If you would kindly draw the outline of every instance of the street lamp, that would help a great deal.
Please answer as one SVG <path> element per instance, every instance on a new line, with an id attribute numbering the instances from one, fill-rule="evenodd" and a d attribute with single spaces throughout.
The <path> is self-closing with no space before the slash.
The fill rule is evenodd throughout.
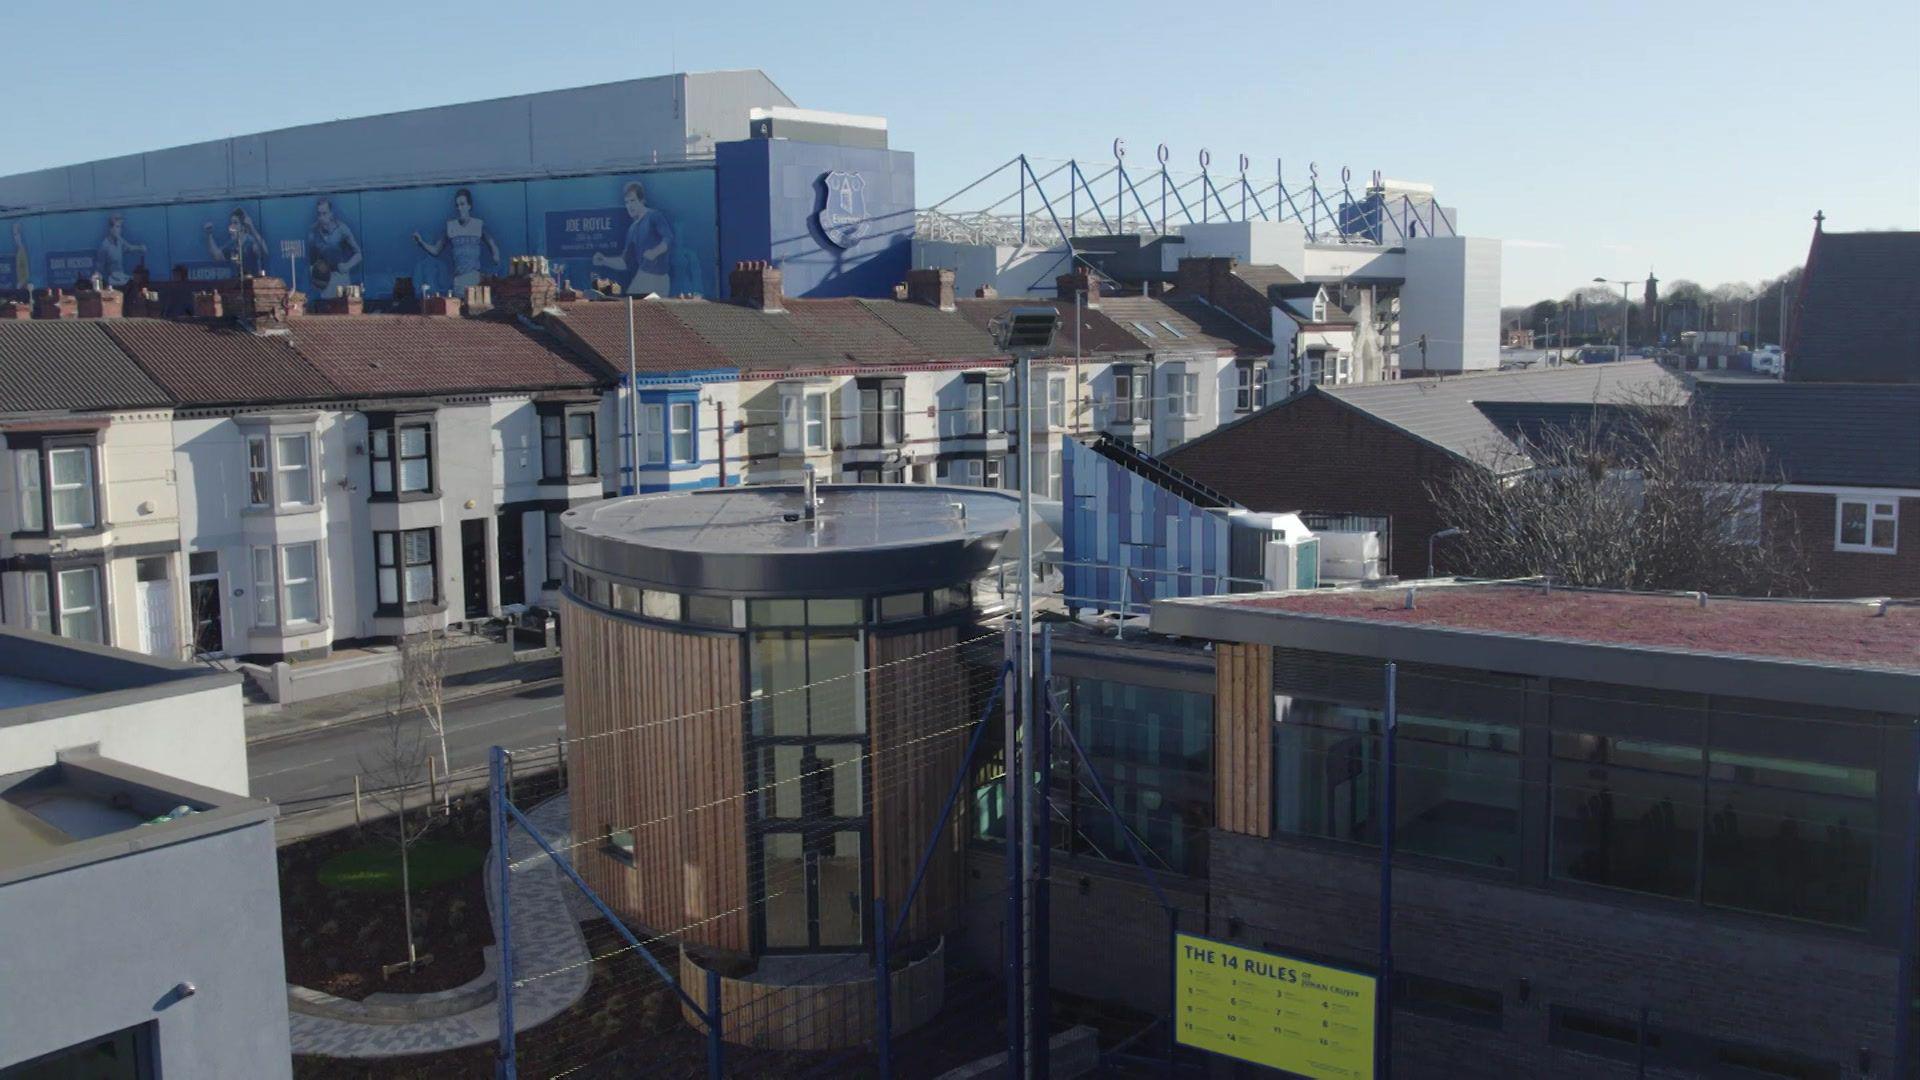
<path id="1" fill-rule="evenodd" d="M 1618 359 L 1625 360 L 1627 351 L 1628 323 L 1630 308 L 1629 288 L 1634 282 L 1630 280 L 1607 279 L 1603 277 L 1594 277 L 1592 282 L 1600 284 L 1618 284 L 1622 286 L 1622 324 L 1620 334 L 1620 350 Z"/>

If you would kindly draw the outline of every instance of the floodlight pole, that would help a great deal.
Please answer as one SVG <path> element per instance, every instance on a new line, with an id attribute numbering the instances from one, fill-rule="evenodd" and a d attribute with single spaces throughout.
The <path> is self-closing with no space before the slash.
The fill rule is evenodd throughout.
<path id="1" fill-rule="evenodd" d="M 633 296 L 629 294 L 626 302 L 628 358 L 628 427 L 629 467 L 628 482 L 622 485 L 623 494 L 634 494 L 638 492 L 638 473 L 640 466 L 640 434 L 639 430 L 640 408 L 637 392 L 637 353 L 634 320 Z M 697 448 L 697 419 L 694 425 L 695 444 Z"/>

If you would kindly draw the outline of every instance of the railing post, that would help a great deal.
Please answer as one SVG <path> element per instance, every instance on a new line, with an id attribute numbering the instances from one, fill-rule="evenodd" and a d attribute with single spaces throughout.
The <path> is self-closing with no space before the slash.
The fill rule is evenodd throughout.
<path id="1" fill-rule="evenodd" d="M 1169 969 L 1167 980 L 1168 1000 L 1165 1057 L 1165 1075 L 1170 1078 L 1176 1075 L 1176 1057 L 1178 1041 L 1179 1007 L 1177 992 L 1179 913 L 1177 909 L 1168 906 L 1168 929 L 1166 955 L 1168 959 Z"/>
<path id="2" fill-rule="evenodd" d="M 501 747 L 495 746 L 490 750 L 490 809 L 492 817 L 492 837 L 497 870 L 497 909 L 499 1036 L 497 1075 L 504 1080 L 517 1080 L 517 1070 L 513 1000 L 513 952 L 512 947 L 510 890 L 512 871 L 508 840 L 510 834 L 508 822 L 506 784 L 506 753 Z"/>
<path id="3" fill-rule="evenodd" d="M 892 998 L 889 931 L 890 927 L 886 902 L 882 897 L 874 900 L 875 946 L 876 1044 L 880 1080 L 892 1080 Z"/>
<path id="4" fill-rule="evenodd" d="M 708 1072 L 710 1080 L 724 1080 L 724 1044 L 722 1036 L 722 1006 L 721 979 L 717 968 L 711 967 L 705 971 L 706 991 L 706 1017 L 708 1029 Z"/>
<path id="5" fill-rule="evenodd" d="M 1382 738 L 1384 743 L 1382 789 L 1382 804 L 1378 946 L 1379 952 L 1379 980 L 1376 987 L 1376 1076 L 1392 1076 L 1393 964 L 1392 939 L 1392 895 L 1397 783 L 1395 773 L 1397 722 L 1397 664 L 1390 662 L 1385 665 L 1384 709 Z"/>

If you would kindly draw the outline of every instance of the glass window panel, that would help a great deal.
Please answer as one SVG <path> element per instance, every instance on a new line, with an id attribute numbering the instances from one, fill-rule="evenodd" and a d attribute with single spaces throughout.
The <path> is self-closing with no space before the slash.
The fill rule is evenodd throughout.
<path id="1" fill-rule="evenodd" d="M 762 837 L 764 941 L 768 948 L 803 948 L 810 945 L 804 845 L 802 835 L 790 833 L 773 833 Z"/>
<path id="2" fill-rule="evenodd" d="M 862 388 L 859 392 L 860 409 L 862 430 L 861 438 L 862 444 L 873 445 L 878 444 L 881 439 L 881 422 L 879 402 L 879 390 L 875 388 Z"/>
<path id="3" fill-rule="evenodd" d="M 428 452 L 428 431 L 422 426 L 407 426 L 400 429 L 400 451 L 402 457 L 414 457 L 425 456 Z"/>
<path id="4" fill-rule="evenodd" d="M 1521 790 L 1518 727 L 1400 714 L 1396 747 L 1397 803 L 1396 844 L 1408 851 L 1506 869 L 1518 869 Z"/>
<path id="5" fill-rule="evenodd" d="M 1870 533 L 1870 542 L 1872 547 L 1892 550 L 1896 547 L 1896 521 L 1890 517 L 1877 517 L 1872 521 Z"/>
<path id="6" fill-rule="evenodd" d="M 1873 871 L 1873 841 L 1878 824 L 1876 812 L 1877 774 L 1871 769 L 1716 751 L 1710 754 L 1703 895 L 1707 903 L 1846 926 L 1864 926 Z"/>
<path id="7" fill-rule="evenodd" d="M 882 390 L 884 433 L 885 441 L 890 445 L 898 444 L 904 440 L 904 425 L 903 388 L 889 387 Z"/>
<path id="8" fill-rule="evenodd" d="M 864 812 L 862 747 L 858 744 L 823 744 L 813 748 L 819 762 L 814 772 L 820 794 L 818 807 L 822 815 L 843 818 L 860 818 Z"/>
<path id="9" fill-rule="evenodd" d="M 571 476 L 585 476 L 594 473 L 594 417 L 588 413 L 571 413 L 566 417 L 567 435 L 566 451 L 567 471 Z"/>
<path id="10" fill-rule="evenodd" d="M 21 527 L 22 531 L 40 531 L 45 528 L 43 484 L 40 453 L 36 450 L 20 450 L 15 453 L 16 473 L 18 480 L 19 503 Z"/>
<path id="11" fill-rule="evenodd" d="M 751 645 L 750 694 L 752 701 L 753 733 L 759 735 L 807 735 L 807 695 L 806 640 L 800 634 L 762 633 L 753 635 Z"/>
<path id="12" fill-rule="evenodd" d="M 648 589 L 643 591 L 641 612 L 648 617 L 665 621 L 679 621 L 681 617 L 679 593 Z"/>
<path id="13" fill-rule="evenodd" d="M 861 852 L 861 836 L 858 832 L 844 831 L 833 834 L 832 844 L 817 860 L 817 880 L 819 919 L 819 946 L 823 948 L 856 946 L 862 943 L 863 916 L 866 905 L 864 894 Z"/>
<path id="14" fill-rule="evenodd" d="M 965 584 L 937 589 L 933 591 L 933 614 L 938 615 L 967 608 L 971 602 L 969 588 Z"/>
<path id="15" fill-rule="evenodd" d="M 406 593 L 406 601 L 410 603 L 431 602 L 435 597 L 435 583 L 436 579 L 433 566 L 410 566 L 405 570 Z"/>
<path id="16" fill-rule="evenodd" d="M 544 514 L 545 556 L 547 567 L 547 581 L 558 583 L 561 579 L 564 567 L 564 549 L 562 537 L 561 511 L 549 511 Z"/>
<path id="17" fill-rule="evenodd" d="M 807 449 L 823 449 L 827 447 L 826 408 L 826 397 L 824 393 L 811 393 L 806 396 L 805 407 L 805 436 Z"/>
<path id="18" fill-rule="evenodd" d="M 308 435 L 303 435 L 278 436 L 276 444 L 277 465 L 279 470 L 280 500 L 281 505 L 310 505 L 314 500 Z"/>
<path id="19" fill-rule="evenodd" d="M 798 745 L 779 745 L 761 748 L 761 782 L 763 789 L 760 804 L 762 818 L 797 820 L 801 817 L 804 791 L 803 762 L 805 747 Z"/>
<path id="20" fill-rule="evenodd" d="M 52 633 L 53 629 L 49 592 L 48 576 L 44 573 L 35 571 L 23 574 L 27 623 L 29 629 L 45 633 Z"/>
<path id="21" fill-rule="evenodd" d="M 1841 501 L 1840 506 L 1840 542 L 1846 544 L 1861 545 L 1866 543 L 1868 534 L 1867 524 L 1868 518 L 1867 504 L 1863 502 Z"/>
<path id="22" fill-rule="evenodd" d="M 910 620 L 924 617 L 926 613 L 926 597 L 924 593 L 914 592 L 880 597 L 878 603 L 878 616 L 881 621 Z"/>
<path id="23" fill-rule="evenodd" d="M 255 625 L 272 626 L 277 624 L 277 587 L 275 576 L 273 548 L 257 547 L 252 549 Z"/>
<path id="24" fill-rule="evenodd" d="M 268 506 L 271 500 L 271 482 L 269 472 L 269 456 L 266 438 L 262 436 L 250 436 L 246 439 L 249 506 Z"/>
<path id="25" fill-rule="evenodd" d="M 54 528 L 86 528 L 95 524 L 94 503 L 92 485 L 92 449 L 87 447 L 58 448 L 49 452 L 49 462 L 51 486 L 52 524 Z"/>
<path id="26" fill-rule="evenodd" d="M 808 692 L 811 734 L 858 734 L 865 731 L 860 680 L 857 674 L 861 669 L 859 637 L 852 635 L 815 635 L 806 640 L 810 680 L 813 684 Z"/>
<path id="27" fill-rule="evenodd" d="M 810 625 L 829 626 L 858 625 L 863 621 L 863 605 L 860 599 L 841 599 L 807 600 L 807 618 Z"/>
<path id="28" fill-rule="evenodd" d="M 695 459 L 694 426 L 694 406 L 690 403 L 676 403 L 671 406 L 671 428 L 670 459 L 673 464 L 691 464 Z"/>
<path id="29" fill-rule="evenodd" d="M 1376 709 L 1295 699 L 1289 703 L 1275 729 L 1276 759 L 1274 772 L 1276 827 L 1282 833 L 1378 844 L 1378 784 L 1382 749 L 1379 737 L 1382 717 Z"/>
<path id="30" fill-rule="evenodd" d="M 317 577 L 317 545 L 312 542 L 286 546 L 282 552 L 283 577 L 287 622 L 319 622 L 318 582 Z"/>
<path id="31" fill-rule="evenodd" d="M 612 606 L 615 610 L 632 613 L 640 613 L 642 609 L 641 598 L 641 590 L 636 587 L 619 583 L 612 583 Z"/>
<path id="32" fill-rule="evenodd" d="M 691 595 L 686 600 L 687 621 L 701 625 L 721 627 L 732 627 L 736 625 L 733 600 L 722 597 Z"/>
<path id="33" fill-rule="evenodd" d="M 1696 896 L 1701 818 L 1701 752 L 1696 748 L 1565 732 L 1553 735 L 1552 792 L 1553 806 L 1551 872 L 1556 877 L 1669 896 Z"/>
<path id="34" fill-rule="evenodd" d="M 750 600 L 747 605 L 748 622 L 750 626 L 804 626 L 806 621 L 805 602 L 797 599 L 776 599 L 772 600 Z"/>
<path id="35" fill-rule="evenodd" d="M 1127 832 L 1147 850 L 1150 864 L 1178 873 L 1195 874 L 1205 871 L 1205 831 L 1213 825 L 1213 696 L 1097 679 L 1076 679 L 1071 681 L 1071 711 L 1076 735 L 1103 777 Z M 1084 777 L 1075 777 L 1068 846 L 1109 860 L 1130 861 L 1126 837 Z"/>
<path id="36" fill-rule="evenodd" d="M 404 492 L 427 491 L 430 487 L 430 465 L 426 459 L 403 459 L 400 465 L 400 490 Z"/>
<path id="37" fill-rule="evenodd" d="M 378 602 L 382 604 L 396 604 L 400 602 L 398 587 L 398 572 L 396 568 L 388 567 L 380 567 L 377 572 Z"/>
<path id="38" fill-rule="evenodd" d="M 78 640 L 99 643 L 103 641 L 99 591 L 99 571 L 93 568 L 62 570 L 58 575 L 60 610 L 60 632 L 62 636 Z"/>

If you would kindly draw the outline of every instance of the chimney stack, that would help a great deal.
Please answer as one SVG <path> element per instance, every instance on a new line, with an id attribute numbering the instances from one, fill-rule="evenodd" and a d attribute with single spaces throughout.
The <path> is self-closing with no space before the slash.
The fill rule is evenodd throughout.
<path id="1" fill-rule="evenodd" d="M 1084 293 L 1085 297 L 1084 303 L 1086 308 L 1095 309 L 1099 308 L 1100 290 L 1099 280 L 1085 266 L 1079 266 L 1072 269 L 1069 273 L 1058 276 L 1056 280 L 1057 298 L 1068 303 L 1073 302 L 1077 293 Z"/>
<path id="2" fill-rule="evenodd" d="M 736 264 L 729 277 L 729 292 L 734 301 L 763 312 L 775 313 L 784 312 L 781 271 L 766 260 L 746 260 Z"/>
<path id="3" fill-rule="evenodd" d="M 505 312 L 530 318 L 552 306 L 558 289 L 550 275 L 547 260 L 542 256 L 516 256 L 511 260 L 509 275 L 490 279 L 493 306 Z"/>
<path id="4" fill-rule="evenodd" d="M 980 299 L 993 299 L 998 297 L 997 289 L 990 285 L 982 285 L 977 287 L 974 293 L 974 297 Z"/>
<path id="5" fill-rule="evenodd" d="M 443 317 L 450 316 L 458 316 L 461 312 L 461 303 L 450 296 L 444 295 L 429 295 L 422 300 L 421 311 L 422 315 Z"/>
<path id="6" fill-rule="evenodd" d="M 909 300 L 935 307 L 939 310 L 950 312 L 956 310 L 955 299 L 955 272 L 951 269 L 941 268 L 909 269 L 906 283 Z"/>
<path id="7" fill-rule="evenodd" d="M 1222 279 L 1231 274 L 1238 261 L 1230 256 L 1183 257 L 1178 261 L 1175 282 L 1176 288 L 1181 295 L 1193 297 L 1216 304 L 1220 302 L 1216 297 Z"/>
<path id="8" fill-rule="evenodd" d="M 211 291 L 193 293 L 193 313 L 196 318 L 221 318 L 223 314 L 223 301 L 220 293 Z"/>
<path id="9" fill-rule="evenodd" d="M 9 320 L 25 320 L 32 318 L 32 311 L 31 306 L 25 303 L 8 300 L 0 302 L 0 321 Z"/>
<path id="10" fill-rule="evenodd" d="M 77 317 L 77 305 L 75 299 L 58 289 L 47 289 L 37 294 L 34 300 L 34 319 L 56 319 Z"/>
<path id="11" fill-rule="evenodd" d="M 220 298 L 224 314 L 246 322 L 259 329 L 273 329 L 284 327 L 288 310 L 289 290 L 285 282 L 277 278 L 266 276 L 241 278 L 220 288 Z"/>
<path id="12" fill-rule="evenodd" d="M 493 308 L 492 289 L 485 285 L 471 285 L 464 288 L 464 301 L 465 315 L 476 316 L 483 314 Z"/>
<path id="13" fill-rule="evenodd" d="M 340 315 L 358 315 L 364 312 L 364 303 L 362 287 L 357 285 L 349 285 L 341 288 L 337 296 L 320 298 L 315 301 L 314 310 L 317 314 Z"/>
<path id="14" fill-rule="evenodd" d="M 96 287 L 77 293 L 76 300 L 78 317 L 92 319 L 121 317 L 124 310 L 124 298 L 122 293 L 107 287 Z"/>

